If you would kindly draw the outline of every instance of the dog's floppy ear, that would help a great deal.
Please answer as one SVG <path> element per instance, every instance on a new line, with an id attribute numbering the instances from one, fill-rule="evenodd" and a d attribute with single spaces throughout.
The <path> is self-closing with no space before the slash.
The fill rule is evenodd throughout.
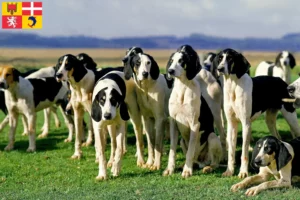
<path id="1" fill-rule="evenodd" d="M 99 104 L 98 99 L 98 95 L 96 95 L 92 104 L 91 115 L 92 119 L 97 122 L 100 122 L 102 117 L 102 110 Z"/>
<path id="2" fill-rule="evenodd" d="M 246 59 L 241 53 L 235 52 L 233 55 L 234 59 L 233 66 L 231 66 L 231 70 L 229 71 L 233 74 L 237 74 L 236 75 L 238 79 L 242 77 L 246 72 L 247 74 L 250 68 L 250 64 Z"/>
<path id="3" fill-rule="evenodd" d="M 175 53 L 172 53 L 170 57 L 166 66 L 166 76 L 165 76 L 167 80 L 171 80 L 174 78 L 170 77 L 169 77 L 168 73 L 168 69 L 169 69 L 173 61 L 172 59 Z"/>
<path id="4" fill-rule="evenodd" d="M 296 65 L 296 61 L 294 57 L 290 52 L 289 55 L 289 63 L 292 70 Z"/>
<path id="5" fill-rule="evenodd" d="M 253 150 L 251 160 L 250 165 L 254 170 L 256 172 L 260 171 L 259 170 L 259 169 L 256 165 L 255 167 L 254 161 L 258 154 L 259 153 L 258 144 L 260 141 L 260 139 L 256 144 Z"/>
<path id="6" fill-rule="evenodd" d="M 183 53 L 184 58 L 186 65 L 185 67 L 186 71 L 186 75 L 188 80 L 191 80 L 198 74 L 202 67 L 201 66 L 199 58 L 197 53 L 192 47 L 188 45 L 184 45 L 181 51 L 181 53 Z"/>
<path id="7" fill-rule="evenodd" d="M 96 70 L 97 65 L 91 57 L 85 53 L 81 53 L 76 56 L 78 60 L 80 60 L 86 68 L 92 70 Z"/>
<path id="8" fill-rule="evenodd" d="M 275 152 L 275 156 L 277 168 L 277 172 L 278 171 L 288 164 L 288 162 L 292 159 L 292 155 L 289 152 L 285 145 L 281 142 L 277 147 L 277 150 Z"/>
<path id="9" fill-rule="evenodd" d="M 12 69 L 13 81 L 19 82 L 19 76 L 22 74 L 16 69 L 14 68 Z"/>
<path id="10" fill-rule="evenodd" d="M 120 105 L 120 115 L 123 120 L 126 121 L 130 119 L 130 116 L 129 115 L 127 106 L 125 102 L 122 102 Z"/>
<path id="11" fill-rule="evenodd" d="M 157 80 L 159 76 L 160 73 L 159 68 L 157 63 L 152 56 L 146 54 L 144 54 L 148 56 L 151 61 L 150 73 L 150 77 L 151 76 L 153 80 Z"/>
<path id="12" fill-rule="evenodd" d="M 83 63 L 74 56 L 69 56 L 68 58 L 68 62 L 71 63 L 72 63 L 73 67 L 73 74 L 72 74 L 74 78 L 75 81 L 78 82 L 84 77 L 87 72 L 87 71 L 83 65 Z"/>

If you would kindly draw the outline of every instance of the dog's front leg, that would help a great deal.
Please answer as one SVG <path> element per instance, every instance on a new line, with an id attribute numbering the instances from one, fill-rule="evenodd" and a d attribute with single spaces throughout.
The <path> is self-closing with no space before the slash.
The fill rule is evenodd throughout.
<path id="1" fill-rule="evenodd" d="M 248 186 L 260 183 L 267 181 L 270 177 L 270 174 L 268 173 L 261 174 L 261 173 L 250 177 L 245 178 L 244 180 L 236 184 L 235 184 L 231 187 L 231 191 L 234 192 L 235 192 L 241 189 L 247 188 Z"/>
<path id="2" fill-rule="evenodd" d="M 260 192 L 267 189 L 272 188 L 283 188 L 285 187 L 290 188 L 291 186 L 291 181 L 285 180 L 279 179 L 281 180 L 275 180 L 262 183 L 260 185 L 253 187 L 249 188 L 245 193 L 245 195 L 250 196 L 254 196 L 258 194 Z"/>
<path id="3" fill-rule="evenodd" d="M 144 117 L 144 121 L 143 119 L 146 134 L 148 147 L 148 158 L 146 164 L 142 167 L 146 168 L 150 168 L 153 164 L 154 160 L 154 149 L 155 139 L 154 128 L 154 124 L 153 119 L 152 119 L 148 117 L 142 116 Z"/>
<path id="4" fill-rule="evenodd" d="M 120 172 L 121 166 L 121 161 L 123 154 L 123 150 L 122 152 L 123 146 L 123 144 L 125 132 L 125 126 L 126 122 L 124 121 L 122 121 L 118 131 L 116 134 L 117 134 L 116 139 L 117 144 L 115 145 L 117 146 L 115 155 L 112 168 L 111 171 L 113 175 L 114 176 L 118 176 Z"/>
<path id="5" fill-rule="evenodd" d="M 4 148 L 5 151 L 9 151 L 13 149 L 14 148 L 15 136 L 16 129 L 18 121 L 18 114 L 16 113 L 9 113 L 9 123 L 10 127 L 9 136 L 9 141 L 8 145 Z"/>
<path id="6" fill-rule="evenodd" d="M 93 122 L 93 126 L 95 135 L 95 148 L 97 148 L 96 153 L 97 151 L 99 163 L 99 170 L 98 175 L 96 178 L 96 180 L 105 180 L 107 177 L 107 170 L 105 154 L 106 139 L 105 135 L 106 133 L 107 132 L 103 131 L 103 127 L 96 122 Z M 106 129 L 106 126 L 105 127 Z"/>
<path id="7" fill-rule="evenodd" d="M 182 176 L 184 178 L 186 178 L 192 176 L 193 168 L 193 164 L 195 156 L 196 148 L 200 141 L 200 136 L 199 129 L 200 123 L 198 123 L 193 126 L 191 126 L 191 128 L 189 142 L 188 148 L 186 156 L 186 161 L 183 169 Z"/>
<path id="8" fill-rule="evenodd" d="M 50 113 L 51 111 L 49 107 L 45 109 L 44 110 L 44 124 L 42 130 L 43 130 L 42 134 L 39 135 L 38 138 L 45 138 L 47 137 L 49 132 L 50 118 Z"/>
<path id="9" fill-rule="evenodd" d="M 116 126 L 114 125 L 109 125 L 107 126 L 110 137 L 111 143 L 111 151 L 110 158 L 107 164 L 107 167 L 112 167 L 114 160 L 116 150 L 117 146 L 116 135 Z"/>
<path id="10" fill-rule="evenodd" d="M 36 149 L 36 114 L 34 110 L 32 113 L 28 113 L 26 117 L 27 117 L 28 125 L 28 130 L 29 142 L 29 146 L 27 150 L 27 152 L 34 152 Z"/>
<path id="11" fill-rule="evenodd" d="M 296 111 L 292 112 L 287 111 L 283 106 L 281 110 L 282 114 L 288 123 L 290 127 L 290 128 L 295 136 L 296 137 L 300 137 L 300 127 L 298 122 L 297 115 Z"/>
<path id="12" fill-rule="evenodd" d="M 250 119 L 248 120 L 242 121 L 242 132 L 243 140 L 242 147 L 241 164 L 240 171 L 238 177 L 240 178 L 244 178 L 248 176 L 248 172 L 249 154 L 249 150 L 251 131 L 251 124 Z"/>
<path id="13" fill-rule="evenodd" d="M 161 160 L 163 145 L 163 138 L 164 134 L 165 120 L 164 118 L 159 118 L 155 120 L 155 129 L 156 133 L 155 138 L 155 159 L 154 163 L 150 168 L 150 170 L 159 170 L 161 166 Z"/>
<path id="14" fill-rule="evenodd" d="M 175 167 L 176 155 L 176 151 L 178 140 L 178 131 L 176 125 L 175 119 L 173 118 L 171 118 L 170 121 L 170 140 L 171 144 L 170 149 L 168 162 L 168 166 L 167 167 L 163 173 L 163 176 L 172 175 L 174 173 Z"/>
<path id="15" fill-rule="evenodd" d="M 71 158 L 74 159 L 80 159 L 82 155 L 81 146 L 83 134 L 83 117 L 84 111 L 82 107 L 78 106 L 76 107 L 78 108 L 74 109 L 74 114 L 75 132 L 76 135 L 75 140 L 75 151 Z"/>
<path id="16" fill-rule="evenodd" d="M 221 175 L 224 176 L 232 176 L 234 173 L 235 155 L 237 138 L 238 124 L 236 120 L 231 116 L 228 114 L 226 114 L 227 120 L 227 135 L 228 153 L 228 163 L 227 170 Z"/>

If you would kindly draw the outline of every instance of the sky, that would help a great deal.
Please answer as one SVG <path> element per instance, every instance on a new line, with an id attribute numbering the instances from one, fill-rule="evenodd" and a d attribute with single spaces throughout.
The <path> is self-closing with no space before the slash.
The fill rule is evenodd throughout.
<path id="1" fill-rule="evenodd" d="M 278 38 L 288 33 L 300 32 L 300 0 L 193 0 L 42 0 L 43 4 L 43 29 L 39 30 L 34 30 L 34 32 L 43 36 L 59 36 L 82 35 L 106 38 L 137 36 L 155 36 L 160 35 L 187 36 L 194 33 L 233 38 L 258 37 L 271 38 Z"/>

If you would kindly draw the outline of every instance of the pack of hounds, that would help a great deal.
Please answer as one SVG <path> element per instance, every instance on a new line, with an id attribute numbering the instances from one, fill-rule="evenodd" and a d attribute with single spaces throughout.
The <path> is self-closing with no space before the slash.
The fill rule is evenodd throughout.
<path id="1" fill-rule="evenodd" d="M 246 188 L 246 195 L 251 196 L 269 188 L 292 187 L 292 182 L 300 180 L 300 137 L 300 127 L 297 119 L 296 108 L 300 108 L 300 78 L 291 84 L 291 71 L 297 63 L 290 52 L 284 51 L 279 54 L 274 62 L 265 61 L 260 63 L 256 70 L 255 77 L 249 76 L 250 64 L 242 54 L 232 49 L 225 49 L 216 54 L 209 52 L 202 63 L 197 53 L 190 45 L 181 45 L 170 57 L 165 70 L 166 74 L 161 74 L 158 64 L 152 56 L 146 53 L 139 47 L 132 47 L 127 50 L 121 67 L 99 68 L 90 56 L 84 53 L 77 55 L 66 54 L 59 58 L 56 65 L 23 73 L 10 66 L 0 67 L 0 108 L 6 115 L 0 126 L 0 131 L 9 123 L 9 141 L 4 150 L 9 151 L 14 148 L 15 134 L 19 115 L 21 115 L 24 131 L 23 135 L 28 135 L 29 139 L 28 153 L 36 151 L 36 112 L 44 110 L 44 124 L 39 138 L 47 137 L 49 132 L 50 114 L 54 113 L 55 125 L 59 127 L 60 123 L 55 109 L 60 109 L 70 133 L 64 142 L 71 142 L 75 131 L 75 150 L 71 158 L 80 159 L 83 155 L 82 146 L 95 145 L 95 162 L 99 164 L 98 180 L 105 180 L 108 176 L 107 168 L 111 168 L 112 177 L 120 174 L 122 157 L 126 150 L 127 120 L 131 121 L 136 139 L 136 166 L 157 170 L 162 168 L 161 162 L 164 150 L 163 141 L 165 137 L 169 138 L 170 144 L 168 163 L 162 176 L 170 176 L 175 172 L 176 150 L 179 143 L 185 156 L 185 163 L 182 170 L 182 177 L 186 178 L 192 176 L 195 165 L 202 169 L 203 173 L 210 173 L 219 167 L 221 162 L 227 162 L 227 170 L 221 175 L 226 177 L 233 176 L 235 168 L 235 156 L 239 121 L 242 126 L 242 145 L 241 164 L 238 176 L 243 180 L 231 187 L 231 192 Z M 250 164 L 249 153 L 251 137 L 251 123 L 263 113 L 265 113 L 265 121 L 271 134 L 258 140 L 253 149 Z M 293 140 L 289 142 L 282 141 L 276 127 L 276 120 L 279 110 L 289 126 Z M 110 158 L 106 161 L 105 152 L 108 135 L 111 143 Z M 256 175 L 248 177 L 248 168 L 249 164 L 257 171 Z M 147 161 L 144 157 L 144 134 L 147 140 Z M 90 119 L 86 124 L 83 118 L 86 111 Z M 87 136 L 83 133 L 87 127 Z"/>

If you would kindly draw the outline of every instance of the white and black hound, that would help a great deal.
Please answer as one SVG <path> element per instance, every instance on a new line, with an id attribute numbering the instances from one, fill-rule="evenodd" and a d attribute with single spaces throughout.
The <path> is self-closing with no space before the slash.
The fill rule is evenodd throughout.
<path id="1" fill-rule="evenodd" d="M 218 77 L 214 75 L 217 73 L 216 72 L 216 68 L 215 70 L 212 66 L 213 59 L 215 58 L 216 54 L 217 53 L 209 52 L 205 55 L 205 57 L 203 63 L 203 69 L 204 69 L 212 73 L 215 77 L 216 78 Z"/>
<path id="2" fill-rule="evenodd" d="M 163 173 L 164 176 L 173 174 L 175 169 L 176 149 L 178 141 L 178 130 L 182 137 L 181 143 L 186 159 L 182 174 L 182 177 L 188 177 L 192 175 L 193 165 L 194 162 L 202 164 L 199 167 L 204 167 L 202 172 L 209 172 L 218 167 L 222 156 L 222 149 L 220 139 L 215 135 L 213 126 L 214 122 L 212 113 L 208 105 L 202 95 L 200 84 L 195 78 L 201 69 L 201 67 L 198 56 L 192 47 L 188 45 L 183 45 L 178 49 L 176 53 L 172 54 L 167 66 L 168 77 L 174 77 L 174 86 L 169 101 L 170 125 L 170 134 L 171 144 L 168 165 L 166 169 Z"/>
<path id="3" fill-rule="evenodd" d="M 123 72 L 110 72 L 102 77 L 96 84 L 93 91 L 92 102 L 92 109 L 91 114 L 93 122 L 93 126 L 95 137 L 95 144 L 97 155 L 98 160 L 99 158 L 99 173 L 96 179 L 99 180 L 103 180 L 107 178 L 107 169 L 105 154 L 107 128 L 110 129 L 110 134 L 112 143 L 116 143 L 115 148 L 111 150 L 114 155 L 111 172 L 112 172 L 113 176 L 118 176 L 120 172 L 121 164 L 121 158 L 123 154 L 123 143 L 125 135 L 126 126 L 126 122 L 129 118 L 127 106 L 125 102 L 127 94 L 126 91 L 126 85 Z"/>
<path id="4" fill-rule="evenodd" d="M 272 188 L 290 188 L 293 181 L 298 183 L 300 174 L 300 138 L 294 138 L 290 143 L 284 142 L 279 140 L 273 136 L 267 136 L 257 141 L 252 154 L 251 166 L 255 168 L 259 168 L 259 173 L 256 175 L 247 178 L 231 187 L 231 191 L 235 192 L 240 189 L 243 189 L 255 184 L 259 184 L 259 185 L 252 187 L 247 190 L 245 194 L 248 196 L 253 196 L 264 190 Z M 269 181 L 270 177 L 275 177 L 276 180 Z"/>
<path id="5" fill-rule="evenodd" d="M 32 152 L 36 150 L 36 143 L 35 139 L 36 127 L 36 112 L 46 108 L 54 105 L 58 99 L 62 99 L 67 91 L 66 87 L 64 87 L 62 83 L 57 83 L 54 77 L 50 77 L 41 79 L 26 79 L 20 76 L 20 72 L 14 68 L 10 67 L 2 67 L 0 75 L 0 87 L 5 90 L 5 101 L 9 116 L 10 131 L 9 134 L 9 143 L 4 149 L 8 151 L 14 149 L 15 133 L 18 119 L 18 115 L 21 114 L 25 116 L 28 126 L 29 146 L 27 150 L 28 152 Z M 50 88 L 46 91 L 45 88 Z"/>
<path id="6" fill-rule="evenodd" d="M 57 81 L 65 81 L 69 82 L 71 91 L 71 97 L 70 101 L 74 111 L 74 115 L 75 133 L 76 136 L 75 141 L 75 151 L 71 158 L 76 159 L 81 158 L 82 154 L 81 147 L 81 143 L 83 136 L 83 115 L 86 110 L 91 116 L 91 111 L 92 103 L 91 99 L 94 86 L 97 80 L 107 73 L 113 70 L 118 70 L 122 71 L 124 68 L 106 68 L 100 71 L 92 70 L 85 67 L 83 62 L 73 55 L 67 54 L 59 58 L 56 67 L 57 71 L 56 76 Z M 92 144 L 93 138 L 92 125 L 92 121 L 90 118 L 89 125 L 89 130 L 88 137 L 86 141 L 83 145 L 87 146 Z"/>
<path id="7" fill-rule="evenodd" d="M 248 154 L 251 132 L 251 122 L 257 118 L 261 114 L 266 111 L 266 121 L 269 131 L 278 138 L 280 138 L 276 128 L 276 119 L 278 111 L 280 110 L 290 126 L 292 131 L 296 136 L 300 136 L 300 128 L 298 124 L 296 113 L 291 103 L 284 103 L 281 99 L 290 98 L 287 89 L 287 84 L 281 79 L 277 77 L 264 76 L 260 76 L 252 78 L 247 73 L 250 68 L 250 64 L 243 55 L 232 49 L 225 49 L 216 56 L 213 62 L 214 67 L 217 67 L 218 72 L 224 75 L 224 108 L 227 121 L 227 133 L 228 155 L 228 164 L 226 172 L 223 173 L 223 176 L 232 176 L 234 172 L 235 155 L 238 126 L 238 122 L 240 121 L 242 125 L 242 132 L 243 142 L 242 147 L 241 166 L 239 174 L 239 178 L 245 178 L 248 174 Z"/>
<path id="8" fill-rule="evenodd" d="M 278 77 L 284 80 L 287 84 L 291 84 L 291 70 L 296 66 L 296 62 L 294 57 L 290 52 L 286 51 L 283 51 L 278 54 L 276 58 L 275 63 L 268 61 L 264 61 L 259 64 L 256 69 L 255 76 L 267 75 L 270 76 Z"/>
<path id="9" fill-rule="evenodd" d="M 152 170 L 156 170 L 160 169 L 161 165 L 161 161 L 163 146 L 164 131 L 167 124 L 169 114 L 168 109 L 168 103 L 171 91 L 163 74 L 160 74 L 159 67 L 153 57 L 147 54 L 143 53 L 139 53 L 133 55 L 129 57 L 130 61 L 128 65 L 125 65 L 124 69 L 125 77 L 128 81 L 132 76 L 136 86 L 137 102 L 140 109 L 142 117 L 143 126 L 146 133 L 148 146 L 148 158 L 146 163 L 144 167 L 150 168 Z"/>

